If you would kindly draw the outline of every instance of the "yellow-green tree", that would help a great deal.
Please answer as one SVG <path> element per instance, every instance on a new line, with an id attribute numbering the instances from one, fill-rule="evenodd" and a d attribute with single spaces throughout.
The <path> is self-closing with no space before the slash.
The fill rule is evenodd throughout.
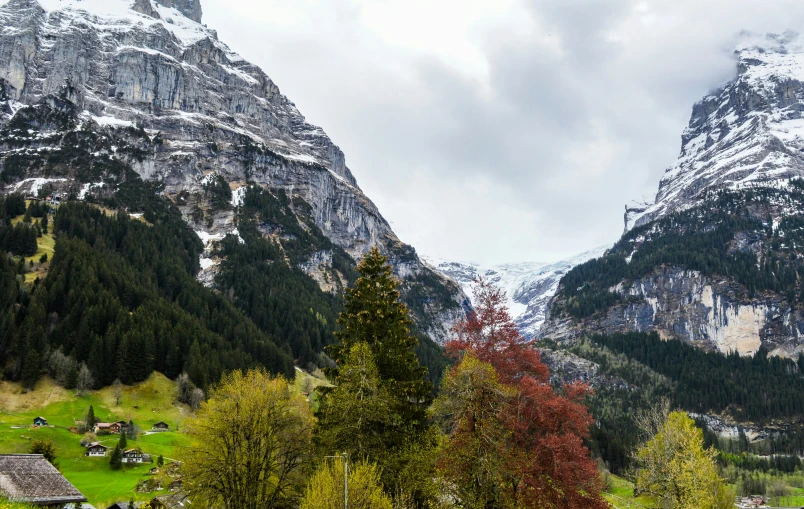
<path id="1" fill-rule="evenodd" d="M 298 509 L 343 509 L 344 470 L 343 461 L 334 458 L 334 461 L 326 461 L 321 465 L 310 479 L 303 498 Z M 362 461 L 354 464 L 350 464 L 348 472 L 348 491 L 347 500 L 349 509 L 393 509 L 391 499 L 384 493 L 380 480 L 380 474 L 375 464 Z"/>
<path id="2" fill-rule="evenodd" d="M 506 507 L 511 498 L 507 489 L 506 470 L 513 468 L 517 452 L 510 447 L 509 439 L 511 434 L 505 424 L 510 401 L 515 395 L 514 391 L 502 383 L 494 367 L 477 359 L 472 353 L 468 352 L 459 364 L 449 372 L 442 383 L 441 391 L 432 408 L 432 414 L 442 425 L 444 433 L 449 435 L 439 453 L 438 470 L 445 482 L 445 488 L 455 500 L 460 501 L 460 507 L 475 509 Z"/>
<path id="3" fill-rule="evenodd" d="M 307 460 L 312 451 L 311 443 L 313 422 L 308 403 L 284 378 L 271 376 L 263 370 L 252 370 L 245 374 L 237 371 L 224 376 L 208 401 L 202 404 L 196 415 L 185 421 L 184 429 L 193 439 L 193 446 L 183 450 L 181 459 L 184 486 L 193 500 L 193 507 L 212 507 L 228 509 L 257 509 L 294 507 L 304 486 Z"/>
<path id="4" fill-rule="evenodd" d="M 636 486 L 637 490 L 654 498 L 660 507 L 668 509 L 718 509 L 731 507 L 733 503 L 719 474 L 715 461 L 715 450 L 704 448 L 703 432 L 695 426 L 694 421 L 684 412 L 677 411 L 671 413 L 657 434 L 638 450 L 637 457 L 639 467 Z"/>

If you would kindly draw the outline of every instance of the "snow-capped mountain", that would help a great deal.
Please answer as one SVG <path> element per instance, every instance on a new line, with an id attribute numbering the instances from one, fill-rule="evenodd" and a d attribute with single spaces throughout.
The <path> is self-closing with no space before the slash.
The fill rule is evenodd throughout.
<path id="1" fill-rule="evenodd" d="M 416 297 L 422 304 L 414 312 L 428 316 L 419 323 L 433 338 L 443 338 L 453 321 L 462 314 L 463 293 L 456 285 L 421 263 L 413 249 L 400 241 L 372 201 L 362 192 L 345 162 L 345 156 L 320 127 L 311 125 L 264 71 L 245 60 L 218 39 L 216 32 L 201 23 L 201 0 L 0 0 L 0 170 L 3 192 L 34 194 L 42 188 L 81 199 L 110 197 L 125 178 L 122 167 L 133 169 L 144 181 L 154 182 L 208 245 L 230 233 L 236 234 L 236 208 L 246 185 L 257 185 L 274 193 L 285 192 L 298 212 L 310 217 L 330 241 L 356 260 L 375 244 L 388 254 L 407 288 L 438 287 L 439 300 Z M 301 266 L 328 292 L 334 279 L 323 274 L 334 266 L 332 251 L 317 251 Z M 234 195 L 230 206 L 211 206 L 207 190 L 217 184 Z M 217 262 L 208 249 L 201 263 L 206 272 L 215 270 Z M 92 133 L 89 147 L 70 144 L 68 139 Z M 204 273 L 198 277 L 208 284 L 214 277 Z"/>
<path id="2" fill-rule="evenodd" d="M 573 341 L 590 335 L 629 332 L 656 332 L 660 337 L 679 339 L 708 349 L 752 355 L 759 351 L 795 358 L 804 351 L 804 311 L 801 305 L 804 286 L 800 276 L 804 268 L 804 114 L 804 38 L 793 32 L 760 36 L 743 32 L 736 50 L 735 78 L 694 104 L 689 126 L 683 131 L 681 155 L 662 177 L 655 200 L 629 207 L 625 216 L 625 234 L 602 259 L 584 265 L 566 275 L 550 305 L 551 312 L 540 332 L 557 341 Z"/>
<path id="3" fill-rule="evenodd" d="M 625 217 L 625 231 L 672 212 L 694 206 L 711 191 L 726 189 L 736 190 L 757 187 L 785 188 L 791 177 L 804 177 L 804 82 L 804 38 L 794 31 L 781 34 L 758 35 L 749 33 L 742 33 L 735 52 L 738 76 L 716 91 L 707 95 L 694 105 L 691 119 L 682 136 L 682 146 L 679 158 L 666 172 L 661 181 L 655 199 L 647 203 L 638 203 L 627 206 Z"/>
<path id="4" fill-rule="evenodd" d="M 572 268 L 591 259 L 601 256 L 610 246 L 601 246 L 567 259 L 552 263 L 540 263 L 534 262 L 502 264 L 489 266 L 473 263 L 456 262 L 427 257 L 424 260 L 461 285 L 465 293 L 472 298 L 473 280 L 479 276 L 484 278 L 498 286 L 505 291 L 509 312 L 518 325 L 522 334 L 527 338 L 537 337 L 541 326 L 544 322 L 548 304 L 555 293 L 562 277 Z"/>

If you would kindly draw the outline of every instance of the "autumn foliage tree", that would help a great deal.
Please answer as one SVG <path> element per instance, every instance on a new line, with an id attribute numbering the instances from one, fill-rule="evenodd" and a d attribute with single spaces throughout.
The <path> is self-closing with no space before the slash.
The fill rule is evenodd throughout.
<path id="1" fill-rule="evenodd" d="M 583 383 L 565 384 L 560 394 L 554 391 L 549 382 L 549 373 L 533 343 L 524 339 L 507 311 L 503 291 L 486 281 L 477 280 L 474 291 L 475 312 L 455 327 L 455 338 L 447 344 L 448 353 L 462 359 L 445 381 L 445 394 L 456 392 L 450 386 L 455 380 L 466 376 L 466 371 L 475 371 L 475 397 L 493 398 L 495 412 L 482 415 L 472 410 L 472 404 L 466 405 L 462 412 L 452 413 L 453 425 L 439 461 L 439 470 L 450 473 L 454 480 L 458 466 L 470 472 L 481 467 L 475 463 L 485 461 L 480 456 L 463 458 L 458 464 L 450 453 L 459 444 L 476 440 L 472 435 L 483 419 L 497 441 L 503 441 L 504 447 L 499 448 L 501 468 L 497 469 L 496 492 L 493 499 L 475 507 L 553 508 L 560 509 L 581 508 L 592 509 L 609 507 L 601 496 L 602 483 L 596 466 L 583 442 L 593 421 L 582 401 L 590 389 Z M 481 481 L 476 475 L 466 475 L 465 480 L 473 484 Z"/>

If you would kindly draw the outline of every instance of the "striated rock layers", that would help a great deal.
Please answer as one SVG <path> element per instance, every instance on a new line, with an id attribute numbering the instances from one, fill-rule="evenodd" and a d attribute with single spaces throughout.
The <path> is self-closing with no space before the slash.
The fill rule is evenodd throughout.
<path id="1" fill-rule="evenodd" d="M 622 303 L 608 308 L 602 316 L 596 316 L 580 321 L 565 317 L 550 319 L 540 331 L 546 337 L 562 340 L 572 340 L 592 334 L 608 334 L 622 332 L 657 332 L 663 337 L 690 341 L 704 348 L 718 350 L 724 353 L 736 351 L 743 355 L 752 355 L 764 346 L 771 354 L 794 357 L 804 350 L 800 340 L 804 325 L 804 314 L 792 308 L 780 298 L 770 294 L 752 299 L 746 299 L 739 294 L 739 288 L 726 278 L 705 276 L 698 272 L 675 267 L 664 267 L 652 274 L 629 283 L 621 283 L 615 290 L 626 297 Z"/>
<path id="2" fill-rule="evenodd" d="M 315 223 L 332 242 L 357 259 L 373 245 L 379 245 L 392 259 L 408 285 L 436 285 L 442 298 L 427 300 L 421 322 L 432 337 L 443 340 L 452 322 L 462 315 L 465 297 L 457 285 L 420 262 L 414 250 L 402 244 L 370 199 L 360 190 L 341 151 L 320 128 L 310 124 L 263 71 L 243 59 L 218 40 L 216 33 L 202 25 L 200 0 L 12 0 L 0 8 L 0 123 L 12 123 L 14 115 L 26 107 L 58 98 L 76 110 L 80 123 L 64 129 L 91 129 L 106 140 L 119 138 L 136 146 L 138 150 L 125 152 L 117 142 L 92 154 L 125 161 L 145 180 L 158 182 L 162 191 L 179 206 L 186 218 L 207 241 L 235 230 L 233 208 L 241 188 L 250 184 L 283 191 L 308 203 Z M 15 133 L 25 144 L 6 143 L 0 150 L 0 164 L 6 191 L 32 192 L 42 185 L 80 197 L 110 191 L 104 175 L 59 178 L 48 165 L 19 164 L 19 158 L 60 150 L 65 131 L 55 130 L 35 134 Z M 235 194 L 231 208 L 211 210 L 204 200 L 204 186 L 211 174 L 222 176 Z M 332 259 L 327 253 L 319 253 L 304 268 L 315 273 L 315 267 Z M 203 222 L 191 214 L 198 205 L 207 210 Z M 204 272 L 215 269 L 208 262 Z"/>

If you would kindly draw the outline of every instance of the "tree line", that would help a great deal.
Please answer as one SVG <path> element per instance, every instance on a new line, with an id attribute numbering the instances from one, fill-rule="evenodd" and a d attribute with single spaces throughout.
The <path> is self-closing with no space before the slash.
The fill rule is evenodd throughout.
<path id="1" fill-rule="evenodd" d="M 107 385 L 116 379 L 131 383 L 143 380 L 155 369 L 174 379 L 185 370 L 197 386 L 205 387 L 218 381 L 224 372 L 259 365 L 292 378 L 294 371 L 291 349 L 286 342 L 263 331 L 239 311 L 224 297 L 204 287 L 193 277 L 198 269 L 198 257 L 203 247 L 195 234 L 163 200 L 157 198 L 146 205 L 146 214 L 151 224 L 132 219 L 123 210 L 111 216 L 88 204 L 70 202 L 59 207 L 53 226 L 57 238 L 55 255 L 46 278 L 35 283 L 15 314 L 13 330 L 5 353 L 15 359 L 8 375 L 31 388 L 43 371 L 52 351 L 59 350 L 77 362 L 88 365 L 97 386 Z"/>
<path id="2" fill-rule="evenodd" d="M 608 507 L 601 494 L 602 484 L 598 469 L 583 441 L 592 421 L 581 401 L 588 388 L 575 383 L 556 392 L 549 384 L 547 370 L 532 345 L 523 341 L 503 306 L 502 292 L 488 285 L 481 285 L 478 312 L 458 327 L 449 349 L 456 361 L 445 377 L 437 399 L 415 352 L 417 342 L 406 306 L 400 300 L 399 283 L 385 257 L 375 248 L 358 264 L 359 277 L 346 293 L 335 342 L 326 351 L 337 363 L 326 371 L 334 385 L 317 390 L 315 418 L 310 404 L 282 378 L 259 371 L 227 374 L 196 415 L 183 425 L 199 446 L 185 451 L 182 466 L 184 485 L 197 505 L 229 508 L 262 507 L 341 508 L 344 494 L 351 509 L 479 507 L 543 508 Z M 343 492 L 345 470 L 349 471 L 347 496 Z"/>
<path id="3" fill-rule="evenodd" d="M 678 340 L 662 341 L 655 332 L 647 333 L 629 333 L 592 336 L 591 342 L 627 357 L 674 381 L 673 400 L 679 407 L 698 413 L 713 413 L 728 412 L 738 420 L 765 423 L 778 418 L 798 420 L 804 413 L 804 355 L 796 361 L 779 357 L 769 357 L 766 351 L 760 350 L 753 356 L 741 356 L 735 352 L 727 354 L 707 351 Z"/>

